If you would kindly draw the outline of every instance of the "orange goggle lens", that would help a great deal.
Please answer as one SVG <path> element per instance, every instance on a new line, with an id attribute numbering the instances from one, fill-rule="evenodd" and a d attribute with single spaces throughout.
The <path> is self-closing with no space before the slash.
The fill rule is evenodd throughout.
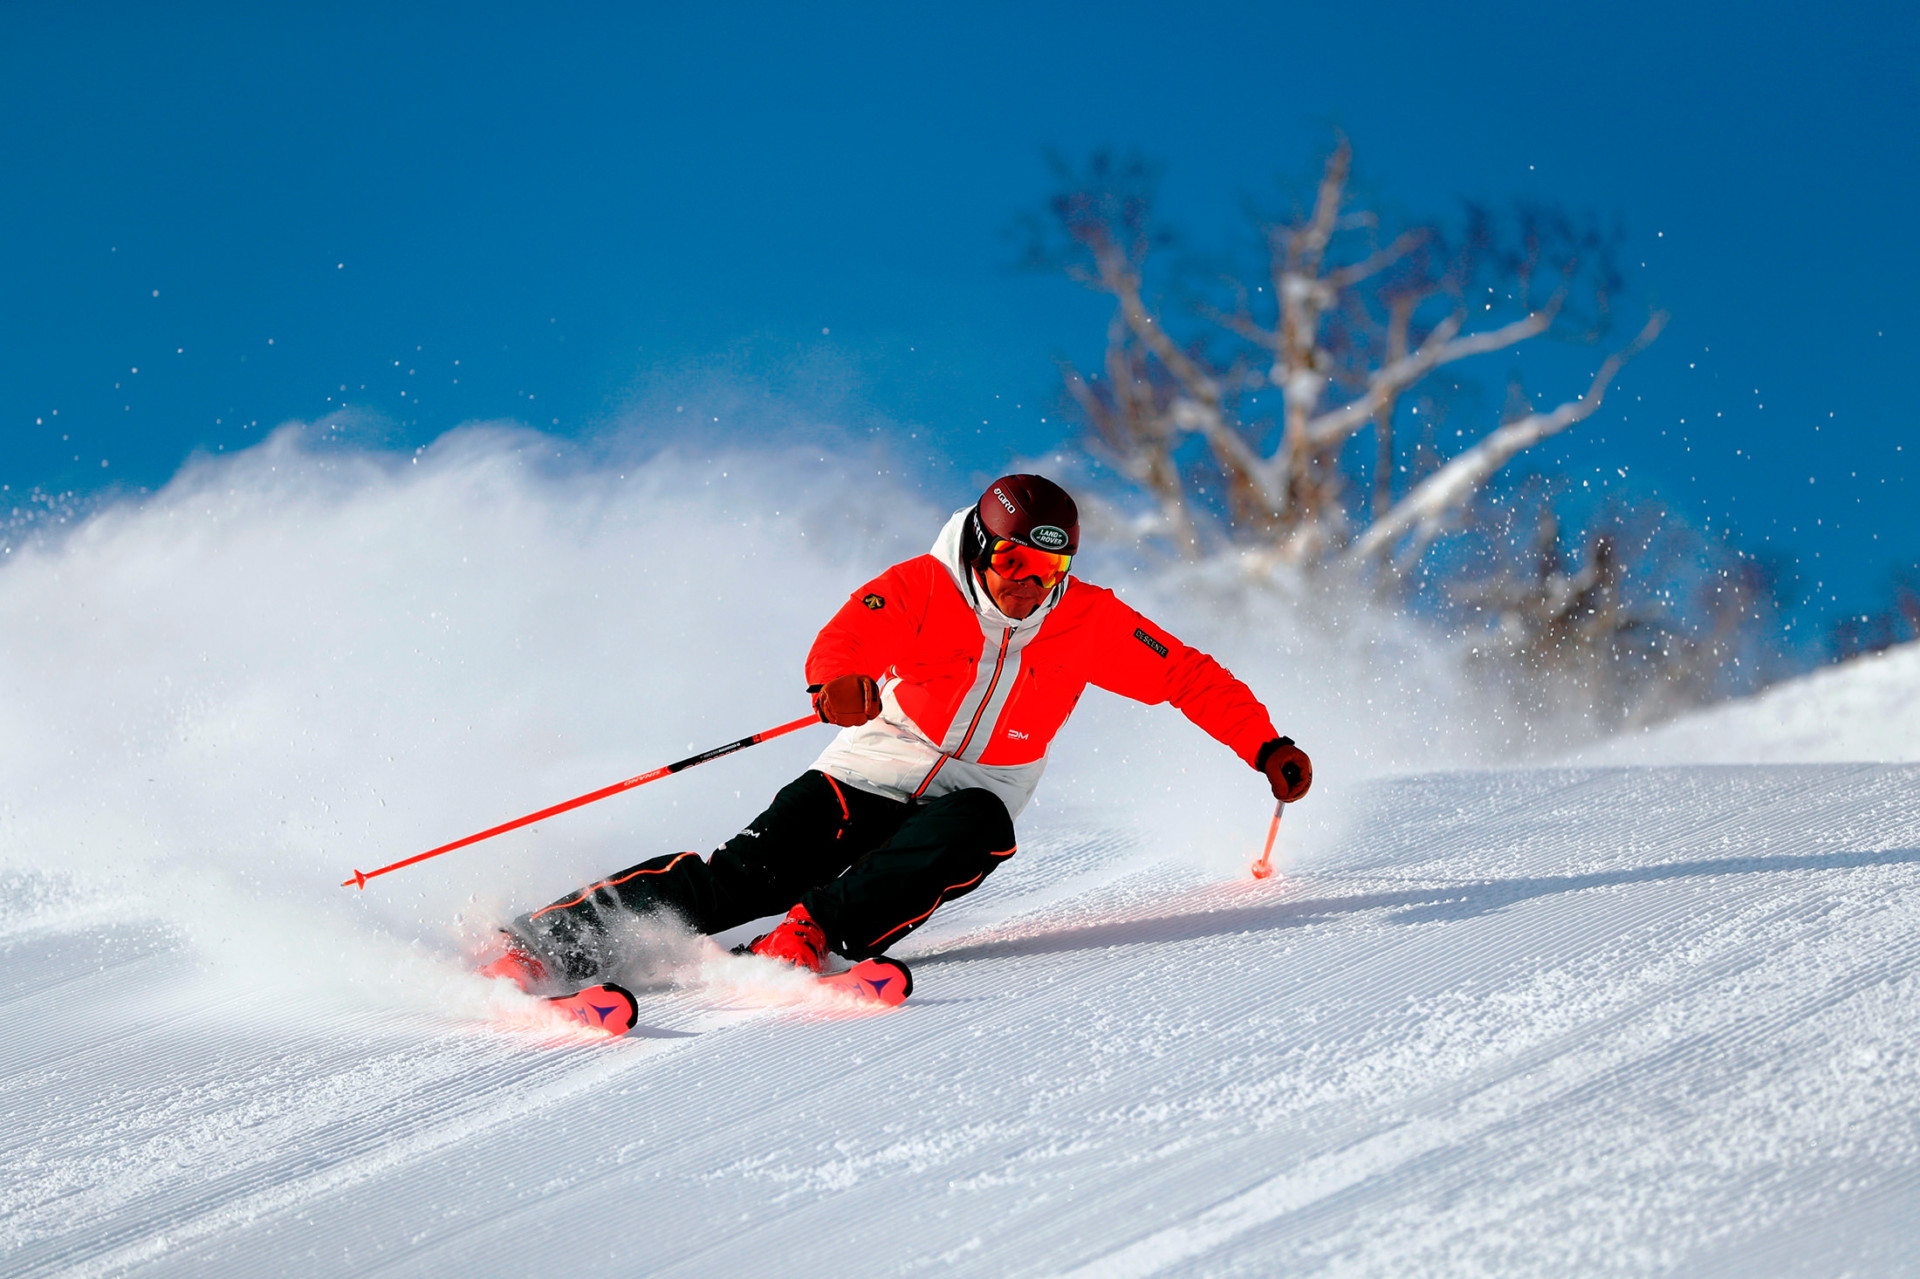
<path id="1" fill-rule="evenodd" d="M 1067 554 L 1049 552 L 1010 541 L 1000 540 L 996 544 L 989 558 L 990 567 L 1003 577 L 1014 580 L 1037 578 L 1043 587 L 1051 588 L 1059 584 L 1067 575 L 1072 556 Z"/>

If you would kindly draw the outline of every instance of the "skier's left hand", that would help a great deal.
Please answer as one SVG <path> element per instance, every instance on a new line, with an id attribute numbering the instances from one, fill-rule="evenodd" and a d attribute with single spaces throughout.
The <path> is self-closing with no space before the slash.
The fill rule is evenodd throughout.
<path id="1" fill-rule="evenodd" d="M 1261 768 L 1268 778 L 1275 799 L 1290 803 L 1295 802 L 1307 795 L 1312 783 L 1312 765 L 1309 756 L 1287 737 L 1280 737 L 1267 755 Z"/>

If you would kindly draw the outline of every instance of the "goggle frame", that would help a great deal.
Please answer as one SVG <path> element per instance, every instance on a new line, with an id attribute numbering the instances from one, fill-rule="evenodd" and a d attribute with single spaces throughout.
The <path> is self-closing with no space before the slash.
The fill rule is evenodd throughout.
<path id="1" fill-rule="evenodd" d="M 984 560 L 993 571 L 1010 580 L 1019 580 L 1030 577 L 1038 578 L 1043 587 L 1052 590 L 1068 577 L 1073 557 L 1071 553 L 1045 551 L 1011 539 L 995 537 Z"/>

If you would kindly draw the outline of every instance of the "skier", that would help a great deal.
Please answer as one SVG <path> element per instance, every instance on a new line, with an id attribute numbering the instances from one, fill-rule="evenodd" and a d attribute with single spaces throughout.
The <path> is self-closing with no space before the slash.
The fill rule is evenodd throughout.
<path id="1" fill-rule="evenodd" d="M 1100 588 L 1068 575 L 1079 535 L 1076 504 L 1063 489 L 1041 476 L 1016 474 L 994 481 L 974 506 L 953 513 L 928 554 L 895 565 L 854 592 L 816 638 L 804 666 L 818 716 L 843 729 L 809 770 L 783 788 L 751 824 L 705 859 L 689 851 L 653 858 L 518 918 L 504 936 L 507 952 L 480 970 L 525 986 L 594 980 L 617 963 L 617 921 L 667 912 L 708 935 L 769 914 L 786 917 L 748 949 L 820 973 L 830 951 L 856 961 L 880 955 L 926 921 L 941 904 L 967 894 L 1017 850 L 1013 825 L 1045 769 L 1049 743 L 1090 683 L 1147 704 L 1169 702 L 1266 778 L 1278 800 L 1298 801 L 1312 785 L 1311 760 L 1290 738 L 1277 734 L 1266 710 L 1241 680 Z"/>

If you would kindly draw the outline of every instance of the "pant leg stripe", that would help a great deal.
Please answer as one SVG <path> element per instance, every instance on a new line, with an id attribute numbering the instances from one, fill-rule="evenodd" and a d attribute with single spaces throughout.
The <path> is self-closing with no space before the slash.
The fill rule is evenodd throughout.
<path id="1" fill-rule="evenodd" d="M 677 855 L 667 866 L 651 870 L 637 869 L 625 875 L 594 884 L 584 889 L 575 897 L 569 900 L 554 903 L 528 916 L 530 922 L 553 910 L 564 909 L 577 905 L 600 889 L 615 887 L 642 875 L 667 873 L 685 857 L 698 856 L 692 852 L 684 852 Z"/>
<path id="2" fill-rule="evenodd" d="M 844 824 L 851 821 L 850 809 L 843 791 L 837 781 L 830 775 L 823 773 L 834 793 L 842 810 Z"/>
<path id="3" fill-rule="evenodd" d="M 971 887 L 986 876 L 984 871 L 970 879 L 958 884 L 948 886 L 936 899 L 935 903 L 928 910 L 881 935 L 869 948 L 877 950 L 881 945 L 897 934 L 909 929 L 932 914 L 944 900 L 946 893 Z"/>

